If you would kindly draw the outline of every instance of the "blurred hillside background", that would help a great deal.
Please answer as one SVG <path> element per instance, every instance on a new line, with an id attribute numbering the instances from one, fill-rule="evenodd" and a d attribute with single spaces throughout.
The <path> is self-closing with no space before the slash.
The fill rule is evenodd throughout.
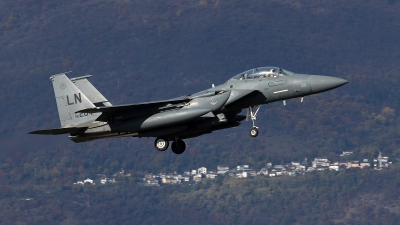
<path id="1" fill-rule="evenodd" d="M 277 164 L 305 157 L 325 156 L 337 159 L 342 151 L 350 150 L 360 157 L 373 158 L 381 151 L 395 160 L 400 154 L 399 124 L 400 96 L 398 92 L 400 63 L 400 2 L 395 0 L 356 0 L 352 1 L 296 0 L 247 1 L 203 0 L 155 1 L 103 0 L 71 1 L 29 0 L 12 1 L 4 0 L 0 2 L 0 145 L 1 185 L 41 184 L 52 181 L 49 187 L 65 184 L 78 177 L 99 173 L 109 174 L 122 167 L 126 170 L 150 172 L 184 170 L 205 166 L 215 167 L 219 164 L 247 164 L 262 166 L 269 162 Z M 114 105 L 166 99 L 196 92 L 224 82 L 231 77 L 245 70 L 260 66 L 277 66 L 294 72 L 336 76 L 350 80 L 348 84 L 335 90 L 305 98 L 302 104 L 299 99 L 288 100 L 286 106 L 279 102 L 263 106 L 257 121 L 260 131 L 258 138 L 251 138 L 248 133 L 252 123 L 244 123 L 239 127 L 187 140 L 188 150 L 179 157 L 170 151 L 156 152 L 151 138 L 132 138 L 110 139 L 78 144 L 70 142 L 67 136 L 35 136 L 26 134 L 34 130 L 60 127 L 50 75 L 67 71 L 70 78 L 90 74 L 94 76 L 90 80 Z M 294 222 L 283 217 L 269 222 Z M 53 171 L 55 167 L 60 172 L 45 176 L 43 171 Z M 34 174 L 32 168 L 40 168 L 40 179 Z M 320 222 L 334 217 L 316 217 L 315 221 Z M 7 201 L 19 195 L 12 191 Z M 70 168 L 80 168 L 71 172 Z"/>

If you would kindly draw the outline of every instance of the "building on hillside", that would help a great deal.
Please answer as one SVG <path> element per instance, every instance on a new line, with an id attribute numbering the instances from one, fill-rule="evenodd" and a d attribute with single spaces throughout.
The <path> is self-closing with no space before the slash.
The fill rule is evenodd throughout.
<path id="1" fill-rule="evenodd" d="M 312 172 L 316 170 L 316 168 L 312 167 L 308 167 L 306 171 L 307 172 Z"/>
<path id="2" fill-rule="evenodd" d="M 94 181 L 92 179 L 88 178 L 82 182 L 87 183 L 88 183 L 92 185 L 95 185 Z"/>
<path id="3" fill-rule="evenodd" d="M 206 173 L 206 178 L 210 178 L 213 179 L 217 177 L 219 175 L 215 173 L 208 173 L 207 175 Z"/>
<path id="4" fill-rule="evenodd" d="M 274 165 L 273 168 L 277 169 L 281 169 L 285 167 L 282 165 Z"/>
<path id="5" fill-rule="evenodd" d="M 181 180 L 183 180 L 185 182 L 189 182 L 190 180 L 190 176 L 185 174 L 186 175 L 182 175 Z"/>
<path id="6" fill-rule="evenodd" d="M 257 174 L 255 170 L 250 170 L 246 172 L 248 173 L 248 175 L 252 177 L 256 176 Z"/>
<path id="7" fill-rule="evenodd" d="M 334 170 L 339 171 L 340 167 L 339 165 L 330 165 L 329 168 L 329 170 Z"/>
<path id="8" fill-rule="evenodd" d="M 329 166 L 319 166 L 315 169 L 318 171 L 321 171 L 329 169 Z"/>
<path id="9" fill-rule="evenodd" d="M 198 182 L 202 181 L 202 174 L 197 174 L 193 176 L 193 181 Z"/>
<path id="10" fill-rule="evenodd" d="M 95 185 L 95 184 L 92 179 L 88 178 L 83 181 L 78 181 L 75 183 L 72 184 L 77 184 L 81 185 L 88 184 Z"/>
<path id="11" fill-rule="evenodd" d="M 146 173 L 144 177 L 144 178 L 148 179 L 152 178 L 156 178 L 154 177 L 156 176 L 151 173 Z"/>
<path id="12" fill-rule="evenodd" d="M 237 173 L 236 171 L 236 176 L 234 177 L 239 178 L 247 178 L 249 176 L 248 172 L 244 171 L 238 171 Z"/>
<path id="13" fill-rule="evenodd" d="M 262 168 L 259 172 L 258 174 L 261 175 L 268 176 L 269 172 L 268 173 L 268 169 L 264 168 Z"/>
<path id="14" fill-rule="evenodd" d="M 353 151 L 343 151 L 343 153 L 339 156 L 347 156 L 353 154 Z"/>
<path id="15" fill-rule="evenodd" d="M 293 161 L 292 160 L 291 165 L 296 166 L 300 166 L 300 162 L 298 161 Z"/>
<path id="16" fill-rule="evenodd" d="M 290 176 L 296 176 L 296 171 L 291 169 L 287 169 L 289 170 L 286 170 L 285 175 Z"/>
<path id="17" fill-rule="evenodd" d="M 218 165 L 220 166 L 217 166 L 217 173 L 220 174 L 224 174 L 228 172 L 229 171 L 229 167 L 227 166 L 221 165 L 223 166 Z"/>
<path id="18" fill-rule="evenodd" d="M 145 181 L 144 187 L 145 186 L 160 186 L 159 183 L 158 179 L 152 178 L 148 179 Z"/>
<path id="19" fill-rule="evenodd" d="M 351 168 L 359 168 L 360 167 L 359 162 L 360 161 L 352 161 L 350 162 Z"/>
<path id="20" fill-rule="evenodd" d="M 389 162 L 389 158 L 385 156 L 386 157 L 383 157 L 381 152 L 380 152 L 377 159 L 374 159 L 374 167 L 377 168 L 388 168 L 392 163 L 393 162 Z"/>
<path id="21" fill-rule="evenodd" d="M 360 168 L 369 168 L 370 166 L 369 160 L 367 159 L 363 159 L 362 163 L 361 161 L 360 164 Z"/>
<path id="22" fill-rule="evenodd" d="M 320 167 L 318 166 L 329 167 L 330 163 L 330 161 L 325 157 L 317 157 L 317 159 L 316 157 L 312 163 L 312 167 L 315 168 Z"/>
<path id="23" fill-rule="evenodd" d="M 248 170 L 249 169 L 249 165 L 238 165 L 236 168 L 237 171 L 241 171 Z"/>
<path id="24" fill-rule="evenodd" d="M 163 184 L 180 184 L 181 182 L 181 180 L 180 179 L 170 178 L 163 178 L 162 181 Z"/>
<path id="25" fill-rule="evenodd" d="M 197 172 L 197 173 L 202 174 L 207 174 L 207 168 L 206 167 L 202 167 L 198 169 Z"/>
<path id="26" fill-rule="evenodd" d="M 113 179 L 107 178 L 101 178 L 101 184 L 111 183 L 115 183 L 116 182 L 114 177 Z M 149 177 L 151 178 L 147 178 L 150 179 L 155 179 L 153 178 Z M 147 179 L 146 177 L 145 179 Z"/>

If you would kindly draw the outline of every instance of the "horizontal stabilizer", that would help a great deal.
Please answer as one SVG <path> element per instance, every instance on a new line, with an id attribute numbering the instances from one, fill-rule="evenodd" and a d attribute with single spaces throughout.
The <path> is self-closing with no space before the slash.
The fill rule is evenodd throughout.
<path id="1" fill-rule="evenodd" d="M 89 127 L 72 127 L 70 128 L 61 128 L 45 130 L 39 130 L 28 133 L 31 134 L 35 134 L 52 135 L 65 134 L 70 133 L 83 131 L 87 129 Z"/>

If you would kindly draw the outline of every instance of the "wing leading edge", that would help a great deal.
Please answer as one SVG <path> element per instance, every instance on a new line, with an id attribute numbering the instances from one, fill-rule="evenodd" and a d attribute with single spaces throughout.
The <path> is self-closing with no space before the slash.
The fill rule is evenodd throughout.
<path id="1" fill-rule="evenodd" d="M 51 135 L 66 134 L 68 133 L 81 132 L 87 129 L 89 127 L 73 127 L 69 128 L 59 128 L 55 129 L 41 130 L 34 131 L 29 133 L 30 134 L 34 134 Z"/>

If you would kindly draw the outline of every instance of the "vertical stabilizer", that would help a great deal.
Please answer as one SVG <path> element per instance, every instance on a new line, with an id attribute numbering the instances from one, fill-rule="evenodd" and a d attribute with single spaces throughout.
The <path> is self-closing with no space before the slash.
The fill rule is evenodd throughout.
<path id="1" fill-rule="evenodd" d="M 74 113 L 77 111 L 87 108 L 91 108 L 96 107 L 72 82 L 64 73 L 60 73 L 62 74 L 57 74 L 50 77 L 52 82 L 57 104 L 61 125 L 61 127 L 72 127 L 83 126 L 83 124 L 87 125 L 88 122 L 92 122 L 99 117 L 100 113 Z"/>
<path id="2" fill-rule="evenodd" d="M 85 76 L 73 78 L 70 79 L 75 85 L 78 89 L 82 91 L 86 96 L 96 107 L 105 106 L 112 106 L 112 105 L 91 83 L 88 79 L 89 78 L 93 76 L 91 75 L 85 75 Z"/>

